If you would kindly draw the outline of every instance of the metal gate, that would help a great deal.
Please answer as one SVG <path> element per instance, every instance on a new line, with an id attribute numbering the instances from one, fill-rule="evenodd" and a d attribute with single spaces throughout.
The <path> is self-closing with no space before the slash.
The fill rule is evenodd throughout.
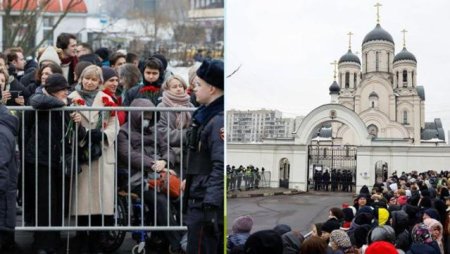
<path id="1" fill-rule="evenodd" d="M 347 145 L 343 146 L 339 145 L 308 145 L 308 190 L 325 191 L 337 191 L 352 192 L 355 186 L 356 180 L 357 152 L 357 147 Z"/>

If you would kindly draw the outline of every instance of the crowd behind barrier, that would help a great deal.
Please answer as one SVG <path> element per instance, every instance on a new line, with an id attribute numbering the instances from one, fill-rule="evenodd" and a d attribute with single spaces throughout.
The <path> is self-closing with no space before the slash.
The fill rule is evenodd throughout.
<path id="1" fill-rule="evenodd" d="M 56 47 L 50 46 L 39 50 L 37 58 L 26 61 L 20 48 L 10 48 L 0 55 L 0 147 L 3 155 L 0 161 L 0 253 L 15 251 L 14 231 L 34 231 L 32 251 L 38 253 L 52 253 L 61 251 L 62 238 L 67 232 L 67 252 L 72 248 L 69 241 L 69 231 L 76 231 L 77 253 L 95 253 L 112 252 L 120 247 L 128 230 L 137 243 L 132 251 L 142 251 L 147 241 L 168 246 L 169 253 L 182 253 L 190 248 L 200 248 L 196 233 L 187 235 L 191 227 L 217 228 L 224 225 L 220 219 L 220 208 L 223 204 L 223 144 L 223 61 L 209 60 L 195 64 L 189 69 L 188 80 L 168 69 L 168 61 L 164 55 L 156 53 L 141 62 L 136 54 L 119 51 L 111 52 L 105 48 L 94 50 L 86 43 L 77 43 L 75 35 L 63 33 L 57 39 Z M 191 202 L 195 197 L 201 206 L 198 213 Z M 204 235 L 216 239 L 219 230 Z M 22 213 L 16 226 L 16 210 Z M 193 219 L 200 214 L 203 218 L 200 222 Z M 200 170 L 198 160 L 205 162 Z M 214 187 L 210 188 L 208 183 L 214 180 Z M 217 177 L 217 169 L 221 172 L 221 177 Z M 205 219 L 202 214 L 211 216 Z M 194 161 L 188 157 L 196 156 Z M 203 179 L 199 186 L 198 179 Z"/>
<path id="2" fill-rule="evenodd" d="M 249 215 L 243 215 L 235 219 L 232 223 L 232 231 L 228 234 L 227 253 L 297 253 L 321 253 L 325 254 L 344 253 L 385 253 L 389 254 L 404 253 L 410 254 L 421 253 L 446 254 L 450 253 L 450 196 L 448 188 L 450 181 L 450 175 L 448 171 L 435 172 L 431 170 L 424 172 L 398 173 L 394 171 L 391 176 L 377 179 L 373 186 L 363 186 L 356 198 L 347 203 L 343 203 L 341 207 L 330 207 L 328 217 L 311 225 L 311 229 L 301 230 L 291 228 L 292 225 L 279 224 L 270 229 L 252 232 L 253 218 Z M 304 235 L 300 232 L 309 232 Z"/>

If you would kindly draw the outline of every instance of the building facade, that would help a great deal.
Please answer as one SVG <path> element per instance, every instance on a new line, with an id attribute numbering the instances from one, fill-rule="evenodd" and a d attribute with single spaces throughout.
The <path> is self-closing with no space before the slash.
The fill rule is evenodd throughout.
<path id="1" fill-rule="evenodd" d="M 295 128 L 299 126 L 299 119 L 287 118 L 282 118 L 282 112 L 275 110 L 270 110 L 263 109 L 259 110 L 249 110 L 245 111 L 235 110 L 231 110 L 227 111 L 227 142 L 235 142 L 250 143 L 261 142 L 265 139 L 284 138 L 293 139 L 293 134 Z"/>
<path id="2" fill-rule="evenodd" d="M 378 24 L 367 34 L 362 43 L 362 59 L 352 53 L 351 48 L 342 56 L 337 64 L 337 74 L 329 89 L 331 99 L 330 103 L 318 107 L 305 116 L 296 130 L 292 140 L 280 139 L 263 140 L 262 144 L 240 144 L 230 141 L 227 145 L 227 157 L 229 165 L 244 165 L 249 164 L 266 169 L 272 173 L 271 187 L 279 187 L 282 180 L 289 176 L 289 187 L 306 191 L 312 181 L 314 170 L 346 170 L 351 172 L 358 191 L 363 185 L 372 186 L 383 170 L 387 170 L 389 175 L 395 171 L 402 172 L 434 170 L 438 171 L 450 169 L 450 148 L 445 142 L 445 132 L 439 117 L 431 122 L 425 122 L 425 96 L 424 87 L 417 84 L 417 58 L 406 49 L 405 41 L 401 51 L 396 53 L 393 37 Z M 233 124 L 230 120 L 227 125 Z"/>

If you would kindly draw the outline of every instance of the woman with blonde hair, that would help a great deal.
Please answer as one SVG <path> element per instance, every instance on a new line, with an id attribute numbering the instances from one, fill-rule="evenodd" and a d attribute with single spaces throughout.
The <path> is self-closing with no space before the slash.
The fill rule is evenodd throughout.
<path id="1" fill-rule="evenodd" d="M 169 146 L 175 151 L 176 155 L 175 161 L 169 162 L 176 167 L 174 169 L 178 174 L 180 171 L 180 166 L 182 165 L 181 158 L 181 148 L 186 138 L 186 132 L 190 124 L 192 112 L 190 111 L 164 111 L 160 113 L 160 118 L 157 125 L 158 131 L 158 135 L 161 135 L 166 141 L 169 137 Z M 168 78 L 162 85 L 163 92 L 162 97 L 162 101 L 156 106 L 160 108 L 164 107 L 169 108 L 193 108 L 194 106 L 190 101 L 190 96 L 186 93 L 187 85 L 182 76 L 174 75 Z M 186 151 L 183 151 L 184 156 Z"/>
<path id="2" fill-rule="evenodd" d="M 85 139 L 78 144 L 78 153 L 86 154 L 84 159 L 78 158 L 80 162 L 82 170 L 75 179 L 71 210 L 72 215 L 78 216 L 78 226 L 88 226 L 90 221 L 90 226 L 111 225 L 114 213 L 114 203 L 115 153 L 114 144 L 120 127 L 116 115 L 114 111 L 85 111 L 81 110 L 81 125 L 87 129 L 87 134 Z M 92 65 L 85 68 L 82 73 L 79 80 L 80 83 L 75 87 L 75 91 L 69 95 L 75 105 L 89 107 L 99 107 L 114 106 L 112 98 L 108 95 L 100 90 L 100 86 L 103 82 L 102 68 Z M 78 236 L 80 241 L 87 244 L 81 244 L 80 248 L 80 252 L 84 252 L 101 253 L 101 232 L 96 231 L 84 232 L 79 231 Z"/>

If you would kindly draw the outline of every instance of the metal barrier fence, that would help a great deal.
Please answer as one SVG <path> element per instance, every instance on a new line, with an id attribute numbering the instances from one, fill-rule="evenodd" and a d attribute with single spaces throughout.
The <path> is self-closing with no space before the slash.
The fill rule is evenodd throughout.
<path id="1" fill-rule="evenodd" d="M 179 179 L 184 179 L 186 150 L 184 142 L 187 129 L 179 128 L 180 139 L 176 155 L 173 151 L 172 135 L 169 126 L 159 126 L 155 119 L 164 116 L 170 124 L 171 112 L 189 112 L 196 109 L 189 108 L 108 107 L 66 107 L 48 110 L 36 110 L 31 107 L 7 107 L 19 118 L 21 127 L 18 142 L 20 150 L 20 184 L 23 215 L 15 229 L 21 231 L 55 231 L 104 230 L 125 231 L 134 230 L 157 231 L 184 231 L 188 229 L 183 222 L 183 191 L 179 197 L 171 197 L 170 192 L 157 187 L 151 188 L 149 184 L 162 177 L 145 166 L 149 159 L 155 160 L 163 158 L 167 161 L 166 174 L 168 165 L 177 165 L 172 170 L 176 171 Z M 84 120 L 91 119 L 82 140 L 84 122 L 79 126 L 66 119 L 73 111 L 84 115 Z M 94 143 L 93 131 L 86 131 L 99 123 L 102 132 L 99 144 Z M 120 126 L 113 112 L 126 111 L 128 125 Z M 118 146 L 118 137 L 120 131 L 126 138 L 126 150 Z M 163 185 L 169 190 L 171 185 L 171 177 L 166 177 Z M 145 129 L 143 123 L 153 117 L 153 124 Z M 140 140 L 133 139 L 130 134 L 137 131 L 140 135 Z M 141 154 L 140 158 L 131 157 L 133 149 Z M 60 126 L 62 133 L 55 133 L 53 129 Z M 51 158 L 57 155 L 58 147 L 61 152 L 61 158 Z M 124 161 L 118 153 L 129 155 Z M 142 124 L 137 126 L 130 123 L 137 120 Z M 163 220 L 158 212 L 162 211 L 166 213 Z M 83 154 L 87 157 L 87 161 L 80 160 Z M 93 158 L 98 156 L 98 145 L 101 152 L 100 157 Z M 48 147 L 48 152 L 43 151 L 43 146 Z M 42 158 L 42 154 L 48 154 L 48 158 Z M 162 127 L 166 127 L 165 133 L 161 132 Z M 144 201 L 153 200 L 153 204 Z M 63 137 L 59 142 L 56 137 Z M 60 124 L 54 121 L 59 118 Z M 26 153 L 34 150 L 34 154 Z M 73 138 L 68 140 L 70 133 Z M 162 145 L 164 140 L 167 146 Z"/>

